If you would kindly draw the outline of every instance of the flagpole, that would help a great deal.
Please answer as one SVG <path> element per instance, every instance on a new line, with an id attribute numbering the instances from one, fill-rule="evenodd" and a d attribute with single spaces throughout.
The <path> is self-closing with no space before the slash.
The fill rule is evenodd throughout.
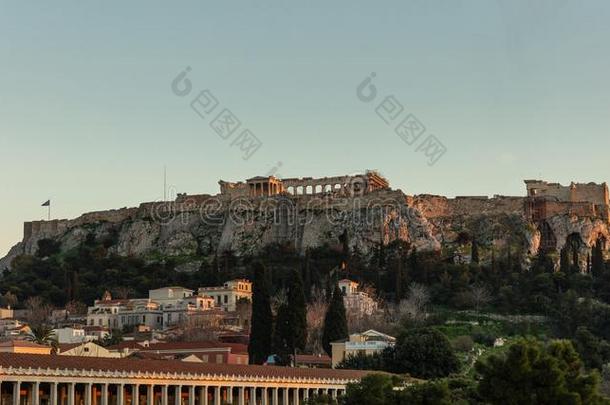
<path id="1" fill-rule="evenodd" d="M 51 203 L 49 203 L 48 208 L 48 219 L 50 222 L 51 207 Z"/>
<path id="2" fill-rule="evenodd" d="M 164 167 L 164 202 L 168 201 L 167 200 L 167 169 L 165 165 Z"/>

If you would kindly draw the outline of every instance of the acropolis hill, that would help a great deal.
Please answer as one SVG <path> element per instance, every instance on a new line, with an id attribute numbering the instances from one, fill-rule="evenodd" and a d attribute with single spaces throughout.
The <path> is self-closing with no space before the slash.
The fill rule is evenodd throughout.
<path id="1" fill-rule="evenodd" d="M 346 241 L 349 248 L 369 257 L 380 244 L 388 244 L 397 239 L 403 240 L 419 251 L 438 250 L 455 260 L 469 261 L 464 244 L 464 235 L 477 241 L 481 248 L 481 261 L 488 261 L 494 251 L 497 255 L 509 249 L 527 264 L 542 248 L 554 253 L 560 251 L 568 239 L 577 244 L 584 269 L 590 248 L 599 240 L 606 251 L 610 224 L 608 188 L 606 184 L 572 183 L 568 186 L 536 180 L 526 180 L 525 196 L 463 196 L 452 198 L 433 195 L 407 195 L 391 188 L 389 181 L 374 170 L 362 174 L 319 178 L 277 178 L 272 176 L 254 177 L 241 182 L 219 181 L 220 193 L 215 195 L 195 195 L 179 194 L 174 201 L 146 202 L 138 207 L 87 213 L 75 219 L 25 222 L 23 240 L 13 247 L 7 256 L 0 260 L 0 268 L 9 268 L 11 259 L 21 254 L 35 254 L 39 239 L 50 238 L 60 242 L 63 250 L 77 246 L 90 234 L 100 237 L 113 236 L 117 241 L 110 249 L 111 253 L 144 257 L 172 257 L 191 258 L 194 265 L 207 257 L 230 251 L 237 256 L 253 255 L 272 243 L 289 246 L 303 255 L 309 248 L 338 245 Z"/>

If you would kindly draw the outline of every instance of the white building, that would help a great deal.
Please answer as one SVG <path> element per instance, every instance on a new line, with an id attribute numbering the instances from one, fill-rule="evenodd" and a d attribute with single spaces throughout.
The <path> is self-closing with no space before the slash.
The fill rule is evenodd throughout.
<path id="1" fill-rule="evenodd" d="M 236 311 L 237 303 L 240 299 L 244 299 L 250 301 L 252 300 L 252 284 L 249 280 L 243 279 L 237 279 L 225 282 L 223 286 L 217 287 L 208 287 L 198 288 L 199 295 L 211 296 L 215 301 L 215 305 L 226 311 Z"/>
<path id="2" fill-rule="evenodd" d="M 129 300 L 123 299 L 113 299 L 110 293 L 106 290 L 101 300 L 95 300 L 93 306 L 88 307 L 87 320 L 87 325 L 94 326 L 106 327 L 111 329 L 115 328 L 119 328 L 118 319 L 118 312 L 125 307 Z"/>
<path id="3" fill-rule="evenodd" d="M 340 289 L 344 295 L 344 305 L 347 313 L 355 313 L 363 315 L 371 315 L 378 309 L 378 303 L 366 293 L 358 290 L 359 283 L 348 279 L 341 279 L 338 283 Z"/>
<path id="4" fill-rule="evenodd" d="M 332 352 L 332 367 L 334 367 L 349 356 L 354 356 L 359 354 L 370 355 L 382 352 L 385 349 L 394 345 L 396 340 L 394 337 L 382 333 L 371 329 L 361 333 L 350 334 L 349 339 L 339 341 L 331 342 Z"/>
<path id="5" fill-rule="evenodd" d="M 56 339 L 59 344 L 73 344 L 85 342 L 87 340 L 92 340 L 91 336 L 88 338 L 84 329 L 77 327 L 64 327 L 62 328 L 53 329 L 53 333 Z"/>
<path id="6" fill-rule="evenodd" d="M 163 309 L 163 325 L 167 327 L 184 322 L 190 317 L 215 308 L 215 301 L 213 297 L 198 295 L 196 296 L 190 296 L 184 299 L 180 300 L 173 304 L 166 304 Z"/>
<path id="7" fill-rule="evenodd" d="M 200 295 L 193 295 L 193 290 L 180 287 L 165 287 L 149 291 L 149 298 L 113 300 L 110 293 L 106 292 L 101 300 L 96 300 L 93 306 L 88 308 L 87 321 L 87 327 L 103 327 L 111 329 L 117 329 L 141 327 L 145 327 L 151 330 L 160 330 L 184 321 L 190 316 L 214 308 L 214 298 Z"/>
<path id="8" fill-rule="evenodd" d="M 180 301 L 186 298 L 193 296 L 194 291 L 182 287 L 174 286 L 172 287 L 165 287 L 157 289 L 149 290 L 149 299 L 159 304 L 162 308 L 166 305 L 171 304 L 175 304 Z"/>

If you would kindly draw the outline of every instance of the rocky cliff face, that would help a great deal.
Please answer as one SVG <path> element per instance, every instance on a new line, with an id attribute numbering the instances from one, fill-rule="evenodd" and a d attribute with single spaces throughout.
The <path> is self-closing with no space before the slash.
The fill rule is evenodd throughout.
<path id="1" fill-rule="evenodd" d="M 74 220 L 39 221 L 25 224 L 23 240 L 12 248 L 8 255 L 0 260 L 0 268 L 9 268 L 12 259 L 21 254 L 35 254 L 39 239 L 48 238 L 61 242 L 62 250 L 68 250 L 79 245 L 89 234 L 114 240 L 110 252 L 125 256 L 131 255 L 154 260 L 165 257 L 186 257 L 186 265 L 229 250 L 238 256 L 255 254 L 270 244 L 290 245 L 303 255 L 307 249 L 325 245 L 334 246 L 345 242 L 351 250 L 357 250 L 365 257 L 370 257 L 380 243 L 387 244 L 397 239 L 404 240 L 420 251 L 441 250 L 443 254 L 456 260 L 469 261 L 470 240 L 476 239 L 482 250 L 481 257 L 484 262 L 490 259 L 491 251 L 500 252 L 509 249 L 525 263 L 538 251 L 541 241 L 540 225 L 527 220 L 524 209 L 524 197 L 466 197 L 451 199 L 431 195 L 407 196 L 399 191 L 382 190 L 357 197 L 279 196 L 228 200 L 221 195 L 181 197 L 178 202 L 158 203 L 144 203 L 139 207 L 86 214 Z M 610 240 L 607 221 L 594 218 L 566 215 L 555 215 L 546 222 L 557 239 L 556 248 L 561 249 L 567 237 L 575 233 L 581 236 L 583 253 L 590 248 L 601 235 Z"/>

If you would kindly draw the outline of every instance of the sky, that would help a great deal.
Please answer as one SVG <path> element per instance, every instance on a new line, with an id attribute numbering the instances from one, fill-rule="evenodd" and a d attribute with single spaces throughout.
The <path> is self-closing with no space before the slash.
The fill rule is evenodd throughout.
<path id="1" fill-rule="evenodd" d="M 283 177 L 347 175 L 375 168 L 388 178 L 392 186 L 408 194 L 475 195 L 524 195 L 523 179 L 539 178 L 564 183 L 609 181 L 610 111 L 610 1 L 435 0 L 385 1 L 187 1 L 88 1 L 28 2 L 0 0 L 0 257 L 22 238 L 23 221 L 46 219 L 47 211 L 41 204 L 51 198 L 52 218 L 74 218 L 85 212 L 131 206 L 163 198 L 164 166 L 171 192 L 218 193 L 218 179 L 234 181 L 271 173 Z M 426 131 L 410 145 L 393 131 L 407 115 L 415 116 Z M 216 132 L 210 125 L 227 108 L 241 123 L 234 133 Z M 374 72 L 375 99 L 367 102 L 358 97 L 357 87 Z M 206 90 L 218 103 L 206 104 L 214 110 L 200 116 L 190 106 Z M 423 146 L 432 134 L 445 152 L 432 166 Z M 246 128 L 260 141 L 260 148 L 241 150 L 238 140 Z M 174 92 L 172 81 L 187 68 L 191 91 L 178 96 L 186 84 L 180 79 Z M 391 110 L 388 99 L 397 102 Z"/>

